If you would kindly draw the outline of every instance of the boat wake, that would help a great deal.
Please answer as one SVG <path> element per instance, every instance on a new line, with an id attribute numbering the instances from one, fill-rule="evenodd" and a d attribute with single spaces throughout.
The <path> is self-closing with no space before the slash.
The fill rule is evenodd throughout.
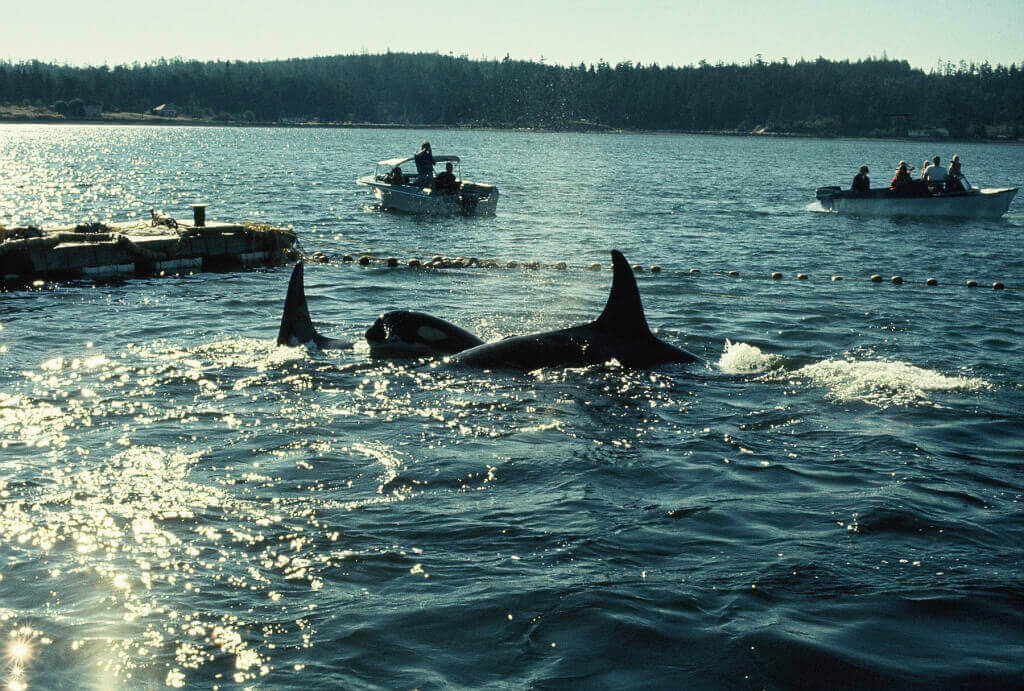
<path id="1" fill-rule="evenodd" d="M 762 352 L 757 346 L 727 341 L 724 350 L 716 365 L 724 372 L 735 374 L 758 374 L 757 380 L 765 382 L 780 382 L 790 385 L 804 385 L 827 388 L 827 400 L 841 403 L 860 402 L 879 407 L 931 405 L 933 394 L 947 392 L 977 392 L 991 388 L 991 384 L 980 378 L 947 375 L 900 361 L 856 360 L 824 360 L 791 370 L 785 368 L 784 356 Z"/>
<path id="2" fill-rule="evenodd" d="M 959 376 L 949 376 L 902 362 L 843 360 L 826 360 L 800 368 L 789 375 L 790 381 L 807 381 L 813 384 L 826 387 L 829 391 L 826 398 L 843 403 L 859 401 L 880 407 L 927 405 L 932 403 L 931 398 L 933 394 L 943 392 L 974 392 L 989 388 L 989 384 L 982 379 Z"/>

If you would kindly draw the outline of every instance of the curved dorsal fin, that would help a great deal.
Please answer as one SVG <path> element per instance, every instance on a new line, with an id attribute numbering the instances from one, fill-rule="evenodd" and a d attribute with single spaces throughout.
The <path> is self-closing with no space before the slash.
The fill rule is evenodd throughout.
<path id="1" fill-rule="evenodd" d="M 304 289 L 304 271 L 303 262 L 299 261 L 295 264 L 289 284 L 279 334 L 277 341 L 278 345 L 296 345 L 315 341 L 318 345 L 322 337 L 316 333 L 311 321 Z"/>
<path id="2" fill-rule="evenodd" d="M 602 313 L 594 322 L 594 326 L 605 331 L 621 333 L 636 337 L 650 335 L 634 274 L 623 255 L 616 250 L 612 250 L 613 272 L 613 282 L 607 303 Z"/>

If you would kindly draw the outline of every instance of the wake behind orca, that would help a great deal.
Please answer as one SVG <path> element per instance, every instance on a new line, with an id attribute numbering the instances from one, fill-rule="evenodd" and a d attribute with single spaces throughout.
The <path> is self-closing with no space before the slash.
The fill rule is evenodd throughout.
<path id="1" fill-rule="evenodd" d="M 649 329 L 633 272 L 621 253 L 613 249 L 612 254 L 614 274 L 609 298 L 601 315 L 592 322 L 565 329 L 514 337 L 473 347 L 449 358 L 451 364 L 482 368 L 532 370 L 549 367 L 578 367 L 604 363 L 614 360 L 628 368 L 647 368 L 670 363 L 692 363 L 702 361 L 697 356 L 658 339 Z"/>

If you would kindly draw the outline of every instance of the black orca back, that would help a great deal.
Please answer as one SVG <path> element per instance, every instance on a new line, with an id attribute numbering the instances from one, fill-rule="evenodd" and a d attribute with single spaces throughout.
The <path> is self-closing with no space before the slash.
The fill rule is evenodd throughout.
<path id="1" fill-rule="evenodd" d="M 691 363 L 700 361 L 698 357 L 658 339 L 649 329 L 633 272 L 623 255 L 614 249 L 612 253 L 614 273 L 612 287 L 604 310 L 595 321 L 566 329 L 509 338 L 475 347 L 453 356 L 450 363 L 481 367 L 496 367 L 525 370 L 557 366 L 585 366 L 615 360 L 630 368 L 644 368 L 666 363 Z"/>

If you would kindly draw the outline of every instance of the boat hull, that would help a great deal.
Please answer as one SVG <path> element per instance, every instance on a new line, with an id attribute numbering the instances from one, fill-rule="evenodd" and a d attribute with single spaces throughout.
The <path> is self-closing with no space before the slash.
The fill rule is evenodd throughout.
<path id="1" fill-rule="evenodd" d="M 901 197 L 884 194 L 872 194 L 868 196 L 854 196 L 844 191 L 829 192 L 820 190 L 817 198 L 824 209 L 837 213 L 868 216 L 952 217 L 983 219 L 998 219 L 1004 215 L 1019 188 L 987 188 L 968 193 L 914 197 Z"/>
<path id="2" fill-rule="evenodd" d="M 455 194 L 440 194 L 433 190 L 407 185 L 390 185 L 366 178 L 359 180 L 359 184 L 370 187 L 383 209 L 416 214 L 437 215 L 491 215 L 495 213 L 499 194 L 496 187 L 468 182 L 464 182 L 459 192 Z"/>

